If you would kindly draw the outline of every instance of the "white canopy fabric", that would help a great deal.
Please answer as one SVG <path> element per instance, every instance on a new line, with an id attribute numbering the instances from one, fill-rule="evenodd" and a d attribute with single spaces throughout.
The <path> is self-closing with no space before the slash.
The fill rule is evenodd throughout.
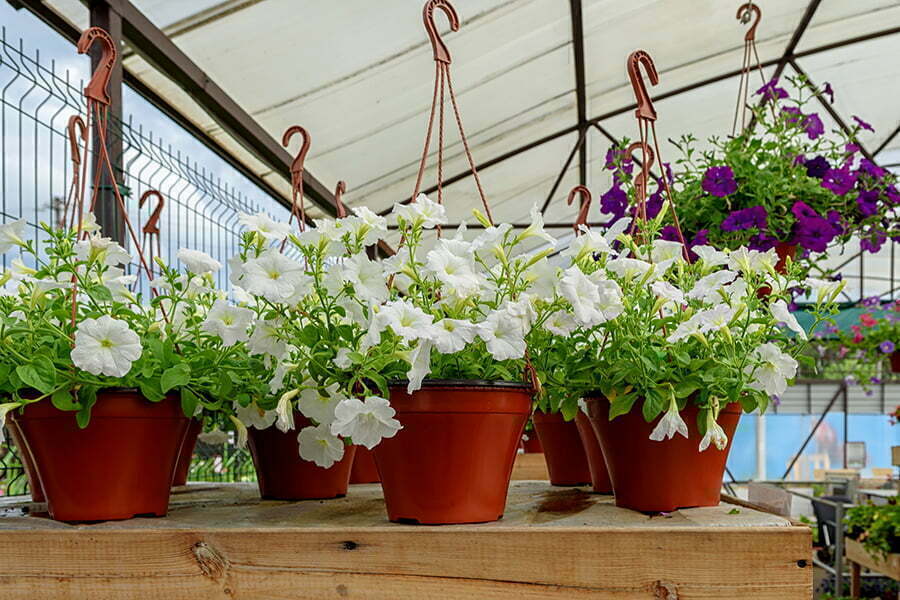
<path id="1" fill-rule="evenodd" d="M 306 168 L 332 189 L 340 178 L 349 183 L 344 202 L 383 211 L 412 193 L 431 100 L 434 71 L 433 53 L 422 23 L 422 0 L 194 0 L 131 0 L 276 139 L 290 125 L 303 124 L 313 137 Z M 461 22 L 460 31 L 451 33 L 441 12 L 436 21 L 452 56 L 453 81 L 477 165 L 548 136 L 552 140 L 482 170 L 482 178 L 497 220 L 523 222 L 531 205 L 543 203 L 578 138 L 572 17 L 566 0 L 454 0 Z M 587 115 L 614 137 L 637 137 L 632 90 L 625 71 L 625 59 L 634 49 L 643 48 L 654 58 L 661 82 L 649 91 L 654 98 L 739 69 L 746 26 L 734 17 L 740 2 L 717 0 L 582 0 Z M 834 109 L 847 121 L 859 114 L 876 127 L 861 140 L 870 152 L 880 148 L 900 123 L 900 66 L 894 58 L 900 49 L 900 33 L 844 45 L 843 43 L 900 25 L 900 3 L 896 0 L 822 0 L 793 50 L 797 63 L 815 83 L 830 82 L 836 91 Z M 691 132 L 698 138 L 730 133 L 739 81 L 733 76 L 656 101 L 664 158 L 673 161 L 677 152 L 663 140 Z M 136 54 L 126 52 L 125 67 L 223 145 L 251 169 L 289 197 L 289 185 L 223 132 L 188 95 Z M 756 34 L 761 61 L 782 59 L 810 4 L 808 0 L 759 0 L 763 18 Z M 594 126 L 588 132 L 588 185 L 597 198 L 611 183 L 602 163 L 610 141 Z M 452 221 L 467 220 L 480 202 L 470 177 L 447 187 L 445 199 Z M 564 204 L 569 190 L 578 183 L 578 157 L 574 158 L 546 212 L 547 222 L 572 221 L 577 209 Z M 466 160 L 448 108 L 445 178 L 468 170 Z M 48 0 L 48 4 L 80 28 L 88 25 L 87 11 L 79 0 Z M 900 162 L 900 135 L 876 156 L 882 165 Z M 425 188 L 435 183 L 434 155 L 425 179 Z M 760 86 L 759 74 L 752 73 L 751 91 Z M 570 229 L 555 229 L 554 235 L 570 237 Z M 821 109 L 827 127 L 836 123 Z M 796 74 L 789 64 L 783 75 Z"/>

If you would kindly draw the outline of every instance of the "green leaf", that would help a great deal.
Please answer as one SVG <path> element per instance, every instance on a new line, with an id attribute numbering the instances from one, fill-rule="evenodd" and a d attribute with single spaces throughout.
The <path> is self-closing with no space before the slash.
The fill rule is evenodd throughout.
<path id="1" fill-rule="evenodd" d="M 630 412 L 634 403 L 638 396 L 631 394 L 627 395 L 617 396 L 610 406 L 609 417 L 611 420 L 620 415 Z"/>
<path id="2" fill-rule="evenodd" d="M 90 421 L 92 407 L 96 402 L 96 396 L 97 392 L 96 388 L 90 387 L 84 387 L 79 391 L 78 398 L 81 406 L 76 415 L 76 420 L 79 427 L 83 429 L 87 427 Z"/>
<path id="3" fill-rule="evenodd" d="M 58 390 L 52 394 L 51 399 L 52 404 L 59 410 L 70 411 L 79 410 L 81 407 L 77 401 L 70 388 L 66 387 Z"/>
<path id="4" fill-rule="evenodd" d="M 139 388 L 143 396 L 148 400 L 152 402 L 160 402 L 165 398 L 165 394 L 161 391 L 159 378 L 147 378 L 139 381 Z"/>
<path id="5" fill-rule="evenodd" d="M 233 388 L 233 384 L 232 379 L 229 373 L 223 371 L 219 374 L 217 390 L 218 397 L 223 398 L 229 396 Z"/>
<path id="6" fill-rule="evenodd" d="M 726 514 L 733 515 L 740 514 L 741 511 L 739 509 L 735 508 L 733 508 Z"/>
<path id="7" fill-rule="evenodd" d="M 181 407 L 186 417 L 190 418 L 194 416 L 197 406 L 199 402 L 199 398 L 189 389 L 185 387 L 181 389 Z"/>
<path id="8" fill-rule="evenodd" d="M 16 372 L 22 382 L 27 385 L 45 394 L 51 393 L 54 389 L 56 381 L 56 369 L 52 362 L 48 358 L 41 356 L 37 356 L 33 358 L 31 363 L 16 367 Z"/>
<path id="9" fill-rule="evenodd" d="M 160 384 L 162 393 L 166 393 L 175 388 L 185 386 L 190 380 L 191 371 L 189 365 L 185 363 L 180 363 L 164 371 L 160 379 Z"/>

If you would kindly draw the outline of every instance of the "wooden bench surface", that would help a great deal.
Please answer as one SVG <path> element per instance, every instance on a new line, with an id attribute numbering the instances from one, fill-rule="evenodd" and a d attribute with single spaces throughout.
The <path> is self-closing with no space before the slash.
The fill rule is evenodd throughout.
<path id="1" fill-rule="evenodd" d="M 174 491 L 169 516 L 85 525 L 59 523 L 26 513 L 35 507 L 22 498 L 0 499 L 0 597 L 12 600 L 40 598 L 142 599 L 321 599 L 325 598 L 396 599 L 667 598 L 736 598 L 809 599 L 812 588 L 810 528 L 796 526 L 786 519 L 730 503 L 651 516 L 615 507 L 612 497 L 592 494 L 586 488 L 554 488 L 541 481 L 512 482 L 505 517 L 496 523 L 432 527 L 388 523 L 379 485 L 354 485 L 344 499 L 298 502 L 260 501 L 255 484 L 192 484 Z"/>

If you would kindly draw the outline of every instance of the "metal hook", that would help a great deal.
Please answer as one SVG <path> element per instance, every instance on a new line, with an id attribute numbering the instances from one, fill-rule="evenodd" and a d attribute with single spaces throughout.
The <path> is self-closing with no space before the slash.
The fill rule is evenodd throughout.
<path id="1" fill-rule="evenodd" d="M 142 230 L 145 235 L 155 235 L 159 236 L 160 232 L 158 225 L 165 202 L 163 195 L 158 190 L 147 190 L 141 195 L 139 202 L 139 208 L 142 208 L 146 202 L 151 196 L 155 196 L 159 201 L 149 218 L 143 227 Z"/>
<path id="2" fill-rule="evenodd" d="M 309 134 L 306 129 L 297 125 L 295 125 L 288 128 L 284 133 L 282 140 L 282 145 L 287 148 L 293 136 L 298 133 L 302 135 L 303 141 L 300 149 L 291 163 L 290 171 L 292 175 L 298 178 L 302 177 L 305 159 L 310 146 L 311 140 Z"/>
<path id="3" fill-rule="evenodd" d="M 459 31 L 459 18 L 454 8 L 448 0 L 427 0 L 423 9 L 423 19 L 425 27 L 433 48 L 435 62 L 451 63 L 451 59 L 449 51 L 442 40 L 435 24 L 434 17 L 435 9 L 441 9 L 447 16 L 449 20 L 451 31 Z"/>
<path id="4" fill-rule="evenodd" d="M 752 2 L 748 2 L 738 8 L 736 17 L 743 25 L 750 21 L 751 15 L 755 14 L 755 20 L 745 35 L 745 41 L 755 41 L 756 30 L 761 20 L 761 10 L 759 6 Z"/>
<path id="5" fill-rule="evenodd" d="M 108 93 L 108 84 L 117 56 L 117 51 L 114 43 L 108 32 L 98 27 L 90 27 L 81 34 L 76 46 L 79 54 L 84 54 L 88 52 L 96 40 L 100 40 L 103 45 L 103 51 L 100 61 L 84 91 L 85 96 L 107 106 L 110 104 L 110 97 Z"/>
<path id="6" fill-rule="evenodd" d="M 648 93 L 646 85 L 640 71 L 640 65 L 643 64 L 652 85 L 657 85 L 659 81 L 658 74 L 654 62 L 648 53 L 642 50 L 637 50 L 630 54 L 627 61 L 627 70 L 637 102 L 637 108 L 635 113 L 638 119 L 653 121 L 657 120 L 657 114 Z"/>
<path id="7" fill-rule="evenodd" d="M 82 142 L 87 140 L 87 129 L 84 120 L 78 115 L 71 115 L 68 121 L 67 130 L 71 153 L 71 159 L 77 173 L 77 167 L 81 165 L 81 160 L 79 144 L 79 138 Z M 76 128 L 80 130 L 80 133 L 76 133 Z"/>
<path id="8" fill-rule="evenodd" d="M 569 194 L 567 200 L 567 205 L 572 205 L 576 195 L 580 193 L 582 200 L 578 216 L 573 224 L 576 236 L 581 234 L 580 225 L 587 226 L 587 220 L 592 199 L 591 194 L 587 187 L 581 185 L 573 187 Z"/>
<path id="9" fill-rule="evenodd" d="M 342 180 L 337 183 L 337 184 L 334 196 L 337 214 L 337 218 L 341 219 L 347 216 L 347 212 L 342 200 L 342 196 L 346 191 L 346 182 Z"/>

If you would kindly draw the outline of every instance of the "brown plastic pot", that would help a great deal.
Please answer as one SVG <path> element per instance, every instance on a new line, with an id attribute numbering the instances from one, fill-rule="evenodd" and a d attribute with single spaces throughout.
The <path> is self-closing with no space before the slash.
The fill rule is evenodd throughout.
<path id="1" fill-rule="evenodd" d="M 890 359 L 891 363 L 891 369 L 893 373 L 900 373 L 900 350 L 895 350 L 892 354 Z"/>
<path id="2" fill-rule="evenodd" d="M 194 451 L 200 434 L 203 428 L 203 423 L 201 419 L 192 418 L 183 441 L 179 454 L 179 458 L 176 467 L 172 485 L 175 486 L 182 486 L 186 484 Z"/>
<path id="3" fill-rule="evenodd" d="M 426 380 L 421 390 L 407 394 L 405 385 L 391 385 L 391 403 L 403 428 L 393 438 L 385 439 L 375 448 L 375 457 L 381 477 L 388 516 L 391 521 L 427 524 L 473 523 L 494 521 L 502 517 L 517 447 L 531 409 L 532 391 L 528 386 L 512 383 Z"/>
<path id="4" fill-rule="evenodd" d="M 545 452 L 538 435 L 534 429 L 531 430 L 524 432 L 524 436 L 528 438 L 521 440 L 521 446 L 524 452 L 528 454 L 541 453 Z"/>
<path id="5" fill-rule="evenodd" d="M 357 484 L 376 483 L 380 482 L 380 477 L 374 457 L 374 451 L 370 450 L 363 446 L 356 446 L 356 451 L 351 471 L 350 480 L 350 484 Z"/>
<path id="6" fill-rule="evenodd" d="M 789 244 L 781 242 L 774 246 L 778 260 L 775 266 L 775 271 L 780 274 L 785 274 L 787 269 L 787 260 L 789 256 L 793 261 L 796 255 L 797 247 L 795 244 Z M 758 298 L 763 299 L 767 298 L 771 293 L 771 287 L 767 285 L 763 285 L 757 291 Z"/>
<path id="7" fill-rule="evenodd" d="M 17 424 L 13 419 L 11 415 L 7 415 L 6 426 L 12 441 L 18 452 L 27 479 L 32 501 L 38 503 L 44 503 L 46 500 L 40 480 L 30 451 L 23 440 Z"/>
<path id="8" fill-rule="evenodd" d="M 613 494 L 613 489 L 603 452 L 595 431 L 588 417 L 583 411 L 579 410 L 575 420 L 577 429 L 588 461 L 593 491 L 602 494 Z"/>
<path id="9" fill-rule="evenodd" d="M 295 429 L 283 433 L 274 426 L 261 430 L 252 427 L 248 428 L 248 444 L 257 475 L 260 494 L 263 499 L 294 500 L 327 499 L 345 496 L 349 487 L 350 472 L 356 450 L 356 446 L 346 446 L 342 459 L 327 469 L 302 459 L 299 454 L 298 432 L 312 423 L 299 412 L 294 411 Z"/>
<path id="10" fill-rule="evenodd" d="M 575 421 L 565 421 L 561 413 L 546 413 L 539 411 L 535 411 L 532 416 L 532 420 L 544 451 L 544 457 L 548 468 L 550 483 L 556 486 L 574 486 L 591 484 L 591 475 L 588 463 Z"/>
<path id="11" fill-rule="evenodd" d="M 681 413 L 689 432 L 688 439 L 676 433 L 674 438 L 659 442 L 648 439 L 656 422 L 646 423 L 637 404 L 632 411 L 609 421 L 609 403 L 604 397 L 587 399 L 590 420 L 598 436 L 609 471 L 615 495 L 616 505 L 643 512 L 666 512 L 682 508 L 718 505 L 727 457 L 741 413 L 740 405 L 736 403 L 726 406 L 720 413 L 718 421 L 728 437 L 728 444 L 722 452 L 713 446 L 701 453 L 698 448 L 701 438 L 697 426 L 698 407 L 690 403 Z"/>
<path id="12" fill-rule="evenodd" d="M 126 519 L 139 515 L 163 516 L 167 513 L 171 484 L 178 455 L 188 424 L 177 395 L 173 393 L 160 402 L 148 402 L 138 391 L 108 389 L 98 393 L 89 424 L 85 429 L 79 429 L 73 412 L 59 410 L 46 400 L 27 405 L 22 413 L 12 413 L 26 446 L 30 449 L 46 497 L 51 518 L 63 521 L 94 521 Z"/>

